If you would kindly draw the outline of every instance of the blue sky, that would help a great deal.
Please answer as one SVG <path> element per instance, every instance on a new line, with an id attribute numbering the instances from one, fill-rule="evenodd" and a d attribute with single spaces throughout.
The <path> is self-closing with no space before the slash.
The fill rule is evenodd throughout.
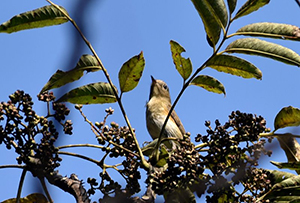
<path id="1" fill-rule="evenodd" d="M 74 10 L 75 6 L 81 2 L 87 5 L 85 12 L 86 15 L 82 22 L 85 26 L 84 32 L 94 47 L 115 84 L 118 85 L 118 72 L 123 63 L 133 56 L 143 51 L 146 62 L 145 70 L 138 86 L 132 92 L 126 93 L 122 97 L 125 108 L 132 125 L 136 130 L 139 143 L 151 140 L 145 126 L 145 105 L 148 99 L 151 80 L 150 75 L 163 80 L 169 85 L 172 100 L 176 97 L 182 85 L 182 80 L 172 61 L 169 41 L 174 40 L 181 44 L 186 50 L 185 57 L 190 57 L 195 71 L 212 53 L 212 49 L 208 46 L 202 22 L 191 1 L 158 0 L 150 1 L 132 0 L 128 1 L 118 0 L 86 1 L 74 0 L 57 1 L 53 2 L 64 6 L 75 20 L 80 17 L 82 9 Z M 184 125 L 186 130 L 192 133 L 192 138 L 199 133 L 205 133 L 204 121 L 219 119 L 223 124 L 232 110 L 237 110 L 266 117 L 268 127 L 273 128 L 273 120 L 281 108 L 289 105 L 300 108 L 299 93 L 300 86 L 299 81 L 300 71 L 298 67 L 289 65 L 269 59 L 255 56 L 237 55 L 250 61 L 262 71 L 263 75 L 262 80 L 246 79 L 218 72 L 211 69 L 206 69 L 201 73 L 213 76 L 223 83 L 226 89 L 226 97 L 206 91 L 198 87 L 189 87 L 184 94 L 176 107 L 176 111 Z M 40 116 L 46 113 L 46 106 L 42 103 L 37 102 L 36 96 L 51 76 L 57 69 L 68 70 L 74 67 L 82 54 L 90 54 L 90 52 L 82 43 L 74 42 L 72 38 L 78 36 L 70 22 L 62 25 L 24 31 L 11 34 L 0 34 L 0 56 L 1 64 L 0 101 L 7 101 L 10 94 L 19 89 L 31 94 L 36 104 L 34 108 Z M 253 13 L 237 20 L 232 26 L 229 32 L 233 33 L 242 26 L 256 22 L 272 22 L 292 24 L 299 26 L 298 14 L 300 10 L 294 0 L 284 1 L 273 0 L 268 5 Z M 88 125 L 74 108 L 73 105 L 69 105 L 72 112 L 70 118 L 74 124 L 74 135 L 61 135 L 60 145 L 79 143 L 97 143 Z M 97 178 L 100 171 L 95 165 L 72 157 L 67 157 L 62 155 L 63 161 L 59 170 L 62 175 L 76 174 L 84 181 L 90 176 Z M 4 22 L 17 14 L 49 4 L 45 1 L 33 1 L 11 0 L 0 2 L 0 23 Z M 0 169 L 1 192 L 0 201 L 16 196 L 17 188 L 21 173 L 21 169 Z M 110 106 L 116 110 L 110 120 L 125 125 L 117 104 L 84 106 L 83 110 L 92 122 L 101 121 L 105 115 L 104 109 Z M 101 72 L 87 74 L 80 80 L 54 92 L 57 97 L 71 89 L 85 84 L 106 80 Z M 285 162 L 286 158 L 275 139 L 272 159 L 263 159 L 261 167 L 274 169 L 269 160 Z M 73 197 L 54 187 L 48 186 L 54 202 L 73 202 Z M 1 159 L 0 164 L 16 164 L 13 150 L 7 151 L 5 146 L 0 146 Z M 32 186 L 35 182 L 29 173 L 26 178 L 22 196 L 35 192 Z M 293 41 L 273 40 L 265 39 L 269 41 L 279 43 L 300 53 L 299 43 Z M 96 159 L 101 159 L 101 153 L 96 150 L 82 149 L 70 150 L 71 151 L 91 156 Z M 292 130 L 299 134 L 299 128 L 287 129 Z M 244 1 L 238 1 L 238 9 Z M 228 46 L 227 41 L 221 50 Z"/>

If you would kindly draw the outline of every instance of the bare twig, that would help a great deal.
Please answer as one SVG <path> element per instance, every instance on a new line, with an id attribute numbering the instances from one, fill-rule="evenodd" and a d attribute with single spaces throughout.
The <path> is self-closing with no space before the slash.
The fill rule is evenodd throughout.
<path id="1" fill-rule="evenodd" d="M 25 177 L 27 170 L 24 168 L 22 172 L 18 188 L 16 200 L 16 203 L 20 203 L 20 199 L 23 185 L 24 183 Z"/>

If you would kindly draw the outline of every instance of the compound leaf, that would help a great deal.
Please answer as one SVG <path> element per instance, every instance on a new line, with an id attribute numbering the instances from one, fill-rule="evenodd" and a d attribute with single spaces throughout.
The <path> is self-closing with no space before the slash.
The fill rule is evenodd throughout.
<path id="1" fill-rule="evenodd" d="M 228 45 L 228 46 L 225 50 L 226 52 L 231 53 L 241 53 L 245 54 L 256 55 L 270 58 L 292 65 L 300 66 L 300 56 L 295 52 L 290 49 L 277 44 L 258 39 L 252 38 L 243 38 L 235 41 Z"/>
<path id="2" fill-rule="evenodd" d="M 91 55 L 82 55 L 75 68 L 66 72 L 59 70 L 54 74 L 53 74 L 47 83 L 42 89 L 40 93 L 41 93 L 48 90 L 60 87 L 71 82 L 78 80 L 83 76 L 83 72 L 85 71 L 90 72 L 94 72 L 102 69 L 99 65 L 99 64 L 95 57 Z"/>
<path id="3" fill-rule="evenodd" d="M 100 82 L 98 83 L 94 83 L 83 86 L 77 88 L 72 90 L 64 95 L 59 99 L 55 102 L 69 102 L 75 104 L 98 104 L 109 103 L 113 103 L 117 101 L 113 90 L 109 84 L 104 82 Z"/>
<path id="4" fill-rule="evenodd" d="M 0 32 L 9 33 L 11 33 L 23 30 L 37 28 L 48 26 L 58 25 L 67 22 L 68 20 L 62 12 L 55 7 L 51 5 L 49 5 L 34 10 L 23 13 L 20 14 L 13 17 L 8 21 L 0 25 Z M 67 11 L 62 7 L 60 7 L 63 11 L 67 13 Z"/>
<path id="5" fill-rule="evenodd" d="M 198 76 L 192 80 L 191 85 L 195 85 L 203 88 L 207 90 L 208 91 L 220 94 L 223 93 L 225 96 L 225 89 L 221 82 L 220 82 L 216 79 L 210 76 L 206 75 L 200 75 Z"/>
<path id="6" fill-rule="evenodd" d="M 181 53 L 186 51 L 185 50 L 181 45 L 176 42 L 172 40 L 171 39 L 170 43 L 172 55 L 173 61 L 177 70 L 185 81 L 191 74 L 192 72 L 192 64 L 190 58 L 187 58 L 187 59 L 181 56 Z"/>
<path id="7" fill-rule="evenodd" d="M 290 126 L 299 126 L 300 124 L 300 109 L 290 106 L 288 107 L 286 107 L 282 108 L 276 116 L 274 122 L 274 124 L 275 130 L 279 130 L 278 129 Z"/>
<path id="8" fill-rule="evenodd" d="M 215 55 L 207 64 L 207 66 L 212 68 L 218 71 L 227 73 L 245 78 L 253 78 L 260 79 L 262 78 L 262 74 L 260 70 L 255 66 L 251 63 L 243 59 L 234 56 L 226 55 Z"/>
<path id="9" fill-rule="evenodd" d="M 133 57 L 126 62 L 124 63 L 119 72 L 118 78 L 119 76 L 119 83 L 121 91 L 122 92 L 126 92 L 130 91 L 136 87 L 142 75 L 145 65 L 145 60 L 143 56 L 143 52 L 140 53 L 140 54 Z"/>
<path id="10" fill-rule="evenodd" d="M 281 39 L 291 40 L 300 41 L 300 28 L 296 26 L 287 24 L 275 23 L 263 22 L 261 23 L 255 23 L 247 25 L 239 29 L 236 33 L 236 34 L 240 35 L 244 35 L 253 36 L 274 38 Z"/>
<path id="11" fill-rule="evenodd" d="M 270 0 L 248 0 L 238 11 L 234 18 L 235 19 L 236 19 L 243 16 L 247 15 L 255 11 L 264 6 L 270 2 Z"/>

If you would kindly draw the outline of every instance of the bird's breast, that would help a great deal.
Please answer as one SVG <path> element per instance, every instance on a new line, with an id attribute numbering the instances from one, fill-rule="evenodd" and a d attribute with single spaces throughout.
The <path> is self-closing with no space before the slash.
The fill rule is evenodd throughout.
<path id="1" fill-rule="evenodd" d="M 147 103 L 146 108 L 146 122 L 148 131 L 152 138 L 154 139 L 159 137 L 160 132 L 169 110 L 167 107 L 163 105 L 163 102 L 159 102 L 154 99 L 152 99 Z M 165 128 L 165 131 L 166 135 L 164 136 L 173 137 L 181 137 L 181 133 L 178 127 L 171 117 L 170 117 Z"/>

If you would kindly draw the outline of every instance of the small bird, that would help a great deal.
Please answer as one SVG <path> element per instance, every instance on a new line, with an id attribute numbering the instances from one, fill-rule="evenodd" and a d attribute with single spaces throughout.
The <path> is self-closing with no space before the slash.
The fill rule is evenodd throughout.
<path id="1" fill-rule="evenodd" d="M 165 82 L 161 80 L 157 80 L 151 75 L 152 82 L 150 92 L 149 100 L 146 106 L 146 122 L 148 131 L 152 138 L 155 139 L 159 137 L 161 129 L 163 125 L 171 107 L 171 100 L 169 92 L 169 88 Z M 182 138 L 185 133 L 185 130 L 182 123 L 174 110 L 173 110 L 169 118 L 164 130 L 163 137 L 169 137 Z M 173 149 L 179 144 L 172 141 L 164 144 L 169 148 Z"/>

